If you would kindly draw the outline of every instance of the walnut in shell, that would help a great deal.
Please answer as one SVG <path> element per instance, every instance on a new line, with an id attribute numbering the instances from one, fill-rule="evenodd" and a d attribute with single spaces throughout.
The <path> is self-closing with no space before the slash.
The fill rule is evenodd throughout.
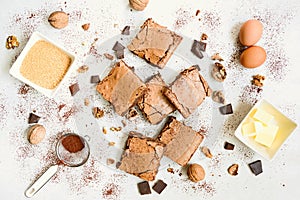
<path id="1" fill-rule="evenodd" d="M 69 15 L 62 11 L 56 11 L 52 13 L 51 13 L 48 19 L 48 21 L 52 27 L 57 28 L 55 29 L 60 29 L 64 28 L 68 25 L 69 19 Z"/>
<path id="2" fill-rule="evenodd" d="M 129 2 L 132 8 L 138 11 L 141 11 L 145 9 L 149 1 L 150 0 L 129 0 Z"/>
<path id="3" fill-rule="evenodd" d="M 187 174 L 189 179 L 194 182 L 198 182 L 204 179 L 205 177 L 205 172 L 202 166 L 198 164 L 193 164 L 189 165 L 189 166 L 187 170 Z"/>

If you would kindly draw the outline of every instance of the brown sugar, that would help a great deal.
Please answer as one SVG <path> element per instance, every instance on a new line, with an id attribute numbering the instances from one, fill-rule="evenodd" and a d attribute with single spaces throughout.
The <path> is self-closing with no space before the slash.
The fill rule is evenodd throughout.
<path id="1" fill-rule="evenodd" d="M 63 51 L 57 47 L 47 41 L 39 40 L 33 45 L 25 57 L 20 68 L 20 73 L 26 78 L 32 82 L 38 85 L 47 89 L 52 89 L 56 88 L 61 81 L 65 75 L 71 63 L 71 58 Z"/>

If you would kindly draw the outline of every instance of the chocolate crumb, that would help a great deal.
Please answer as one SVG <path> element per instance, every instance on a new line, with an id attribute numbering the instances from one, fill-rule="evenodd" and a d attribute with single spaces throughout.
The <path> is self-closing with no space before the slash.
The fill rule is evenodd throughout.
<path id="1" fill-rule="evenodd" d="M 199 9 L 197 10 L 195 15 L 198 16 L 200 14 L 200 10 Z"/>

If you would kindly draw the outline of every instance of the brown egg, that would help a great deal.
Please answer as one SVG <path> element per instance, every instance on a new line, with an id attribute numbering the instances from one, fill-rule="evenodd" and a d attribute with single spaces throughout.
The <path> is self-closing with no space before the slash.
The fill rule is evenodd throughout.
<path id="1" fill-rule="evenodd" d="M 243 51 L 240 57 L 240 62 L 244 67 L 249 68 L 255 68 L 261 65 L 265 62 L 266 58 L 266 52 L 262 47 L 256 46 L 252 46 Z"/>
<path id="2" fill-rule="evenodd" d="M 262 35 L 263 30 L 263 26 L 261 22 L 257 20 L 253 19 L 245 22 L 240 29 L 239 36 L 240 43 L 246 46 L 251 46 L 257 43 L 261 37 Z"/>

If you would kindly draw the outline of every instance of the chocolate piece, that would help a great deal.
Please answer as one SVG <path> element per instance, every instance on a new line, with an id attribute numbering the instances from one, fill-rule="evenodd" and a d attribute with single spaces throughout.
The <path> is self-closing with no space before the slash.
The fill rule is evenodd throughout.
<path id="1" fill-rule="evenodd" d="M 170 117 L 168 121 L 158 137 L 157 140 L 165 144 L 165 151 L 164 155 L 168 157 L 177 163 L 182 166 L 185 166 L 191 158 L 194 153 L 198 148 L 204 137 L 200 132 L 198 132 L 194 131 L 191 127 L 185 125 L 178 121 L 174 117 Z"/>
<path id="2" fill-rule="evenodd" d="M 227 150 L 234 150 L 235 145 L 226 141 L 224 145 L 224 148 Z"/>
<path id="3" fill-rule="evenodd" d="M 233 113 L 233 109 L 231 104 L 227 104 L 227 105 L 219 107 L 219 109 L 220 113 L 224 115 L 231 114 Z"/>
<path id="4" fill-rule="evenodd" d="M 125 26 L 121 33 L 123 35 L 130 35 L 130 26 Z"/>
<path id="5" fill-rule="evenodd" d="M 70 92 L 73 97 L 80 89 L 78 83 L 76 83 L 70 86 L 69 87 Z"/>
<path id="6" fill-rule="evenodd" d="M 164 145 L 161 143 L 150 138 L 144 137 L 140 134 L 132 132 L 130 132 L 126 144 L 125 149 L 122 155 L 121 162 L 119 169 L 139 177 L 145 180 L 150 181 L 154 180 L 158 170 L 160 164 L 160 160 L 163 154 L 164 150 Z"/>
<path id="7" fill-rule="evenodd" d="M 124 57 L 124 50 L 119 50 L 115 52 L 117 59 L 123 59 Z"/>
<path id="8" fill-rule="evenodd" d="M 112 50 L 117 51 L 124 50 L 125 48 L 122 44 L 117 41 L 113 47 Z"/>
<path id="9" fill-rule="evenodd" d="M 206 50 L 206 43 L 200 41 L 194 40 L 191 50 L 193 54 L 197 56 L 198 58 L 202 59 L 204 57 L 202 53 L 203 52 Z"/>
<path id="10" fill-rule="evenodd" d="M 130 108 L 135 105 L 137 101 L 143 94 L 146 87 L 145 85 L 133 71 L 128 67 L 124 61 L 119 61 L 121 62 L 116 63 L 114 67 L 106 77 L 97 85 L 96 89 L 103 97 L 105 99 L 111 103 L 114 107 L 116 113 L 123 116 L 127 111 Z"/>
<path id="11" fill-rule="evenodd" d="M 137 184 L 138 185 L 138 189 L 141 195 L 150 194 L 151 194 L 150 186 L 149 185 L 148 181 L 144 181 Z"/>
<path id="12" fill-rule="evenodd" d="M 99 75 L 94 75 L 92 76 L 91 77 L 90 82 L 93 83 L 99 83 L 100 81 Z"/>
<path id="13" fill-rule="evenodd" d="M 159 180 L 154 184 L 155 185 L 151 188 L 159 194 L 161 194 L 161 193 L 166 187 L 168 185 L 161 180 Z"/>
<path id="14" fill-rule="evenodd" d="M 84 148 L 84 144 L 79 136 L 75 135 L 69 135 L 62 139 L 62 144 L 65 149 L 71 153 L 76 153 L 80 151 Z"/>
<path id="15" fill-rule="evenodd" d="M 262 165 L 262 164 L 261 160 L 256 160 L 258 161 L 255 161 L 247 165 L 250 167 L 250 168 L 253 174 L 255 174 L 255 176 L 256 176 L 263 172 Z"/>
<path id="16" fill-rule="evenodd" d="M 182 39 L 182 37 L 171 31 L 167 29 L 167 28 L 156 23 L 150 18 L 148 18 L 141 27 L 140 31 L 128 46 L 128 49 L 138 56 L 155 65 L 160 68 L 164 68 L 164 67 L 180 43 Z"/>
<path id="17" fill-rule="evenodd" d="M 28 120 L 29 125 L 30 124 L 34 123 L 38 123 L 38 121 L 39 121 L 41 117 L 38 116 L 33 113 L 30 113 Z"/>
<path id="18" fill-rule="evenodd" d="M 199 105 L 203 102 L 206 96 L 210 96 L 211 90 L 208 85 L 204 78 L 200 75 L 198 69 L 195 67 L 191 67 L 181 72 L 177 78 L 171 85 L 170 89 L 166 89 L 165 95 L 173 105 L 177 108 L 184 118 L 186 118 L 196 110 Z"/>
<path id="19" fill-rule="evenodd" d="M 140 108 L 144 115 L 151 124 L 156 124 L 160 122 L 169 114 L 174 111 L 175 111 L 175 107 L 171 104 L 164 94 L 167 88 L 167 86 L 159 74 L 158 74 L 154 76 L 153 76 L 150 81 L 146 84 L 147 88 L 147 89 L 142 97 L 138 103 L 139 108 Z"/>

